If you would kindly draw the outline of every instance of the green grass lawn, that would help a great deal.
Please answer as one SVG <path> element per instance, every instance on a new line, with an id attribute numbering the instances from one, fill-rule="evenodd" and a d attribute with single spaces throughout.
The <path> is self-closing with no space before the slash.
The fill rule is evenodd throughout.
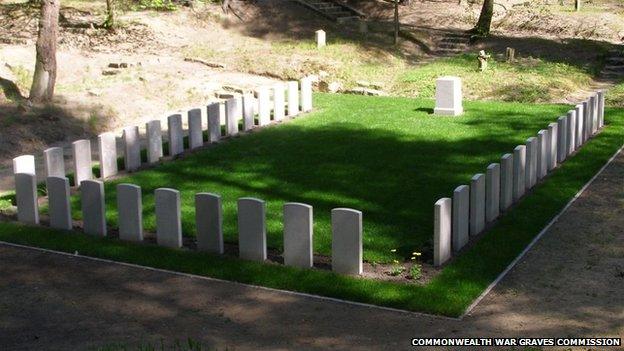
<path id="1" fill-rule="evenodd" d="M 144 224 L 147 230 L 155 232 L 154 189 L 161 187 L 177 188 L 181 193 L 184 235 L 192 236 L 195 232 L 194 195 L 199 192 L 213 192 L 222 195 L 224 208 L 224 233 L 226 241 L 237 242 L 236 199 L 249 196 L 267 200 L 267 224 L 268 246 L 282 250 L 282 205 L 291 201 L 308 203 L 314 207 L 315 252 L 330 255 L 331 244 L 330 210 L 337 207 L 348 207 L 364 211 L 364 259 L 370 261 L 386 262 L 396 259 L 408 259 L 413 251 L 421 251 L 429 257 L 433 230 L 433 205 L 437 199 L 451 195 L 455 186 L 468 183 L 473 174 L 485 171 L 487 165 L 526 140 L 567 110 L 568 106 L 470 102 L 466 103 L 466 114 L 461 117 L 441 117 L 430 114 L 434 101 L 399 98 L 374 98 L 358 96 L 316 94 L 316 112 L 291 122 L 228 141 L 180 160 L 163 164 L 155 168 L 130 175 L 106 184 L 107 217 L 111 225 L 116 226 L 116 184 L 133 183 L 143 188 Z M 79 219 L 80 207 L 77 196 L 74 200 L 74 215 Z"/>
<path id="2" fill-rule="evenodd" d="M 132 244 L 109 238 L 97 238 L 77 233 L 0 222 L 0 240 L 92 256 L 275 288 L 297 291 L 410 310 L 454 316 L 461 315 L 466 308 L 526 246 L 600 168 L 624 142 L 624 108 L 609 108 L 606 113 L 606 128 L 523 198 L 512 211 L 506 212 L 474 246 L 451 262 L 426 285 L 401 284 L 344 276 L 317 269 L 300 269 L 273 264 L 264 264 L 194 251 L 169 249 L 152 245 Z M 453 126 L 464 132 L 454 136 L 458 143 L 464 143 L 463 156 L 447 154 L 438 167 L 446 167 L 457 162 L 468 168 L 458 175 L 444 174 L 465 182 L 472 173 L 484 169 L 491 152 L 493 158 L 526 137 L 521 135 L 523 128 L 539 127 L 559 111 L 565 110 L 564 106 L 530 106 L 484 103 L 470 103 L 466 108 L 480 112 L 461 118 L 447 118 L 447 132 Z M 366 99 L 353 97 L 334 97 L 321 95 L 317 97 L 318 112 L 292 124 L 266 130 L 256 135 L 246 137 L 193 157 L 203 160 L 213 154 L 225 155 L 236 154 L 240 143 L 252 142 L 257 149 L 262 145 L 263 133 L 289 135 L 286 131 L 297 131 L 308 125 L 321 128 L 323 120 L 336 119 L 335 125 L 345 124 L 342 129 L 352 131 L 337 142 L 352 148 L 357 139 L 357 134 L 374 133 L 359 122 L 368 114 L 381 116 L 374 125 L 386 125 L 391 118 L 374 108 L 367 109 Z M 396 99 L 370 99 L 384 108 L 394 110 L 397 116 L 406 116 L 425 120 L 431 117 L 415 110 L 431 103 Z M 373 134 L 380 140 L 386 140 L 390 134 L 399 146 L 410 141 L 410 133 L 382 129 Z M 193 183 L 177 173 L 170 170 L 171 174 L 162 171 L 146 179 L 162 178 L 179 187 Z M 355 110 L 351 112 L 360 118 L 346 123 L 347 107 L 331 110 L 332 104 L 343 99 Z M 431 184 L 422 184 L 423 175 L 402 184 L 405 191 L 416 188 L 427 191 Z M 435 132 L 424 123 L 418 130 L 432 139 L 451 139 L 451 135 Z M 261 184 L 276 184 L 275 170 L 260 168 L 269 178 L 258 177 Z M 367 250 L 371 251 L 371 224 L 376 221 L 365 214 Z M 486 141 L 496 140 L 504 150 L 481 151 Z M 346 201 L 353 200 L 357 194 L 371 194 L 359 188 L 349 186 L 355 193 L 344 197 Z M 330 147 L 328 140 L 320 139 L 315 144 L 317 150 Z M 372 171 L 381 169 L 389 163 L 382 160 L 373 164 Z M 449 196 L 454 185 L 444 187 L 439 196 Z M 412 165 L 410 175 L 426 173 Z M 372 152 L 376 156 L 381 151 L 369 147 L 360 153 Z M 313 198 L 320 198 L 318 191 L 305 194 Z M 495 117 L 504 113 L 508 116 L 507 122 Z M 465 154 L 472 154 L 480 160 L 472 162 L 466 160 L 473 157 Z M 433 176 L 427 175 L 426 179 L 437 185 Z M 421 206 L 430 210 L 433 203 L 429 202 Z M 434 149 L 430 147 L 417 154 L 422 155 Z M 357 160 L 363 156 L 356 155 L 350 159 Z M 420 202 L 412 202 L 413 206 L 420 207 Z M 356 171 L 350 178 L 360 177 Z M 236 184 L 235 178 L 226 184 Z M 381 223 L 392 223 L 382 218 Z M 375 208 L 381 212 L 382 204 Z M 292 138 L 301 135 L 293 132 Z"/>

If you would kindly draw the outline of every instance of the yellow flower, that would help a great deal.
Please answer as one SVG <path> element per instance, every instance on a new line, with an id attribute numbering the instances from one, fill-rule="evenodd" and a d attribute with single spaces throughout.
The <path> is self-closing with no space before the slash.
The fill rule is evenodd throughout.
<path id="1" fill-rule="evenodd" d="M 397 260 L 393 260 L 393 263 L 397 264 L 400 262 Z"/>
<path id="2" fill-rule="evenodd" d="M 411 257 L 411 260 L 415 260 L 417 258 L 415 257 Z"/>
<path id="3" fill-rule="evenodd" d="M 421 253 L 419 252 L 413 252 L 412 255 L 417 256 L 421 256 Z"/>
<path id="4" fill-rule="evenodd" d="M 398 249 L 392 249 L 389 251 L 394 252 L 398 251 L 396 250 Z"/>

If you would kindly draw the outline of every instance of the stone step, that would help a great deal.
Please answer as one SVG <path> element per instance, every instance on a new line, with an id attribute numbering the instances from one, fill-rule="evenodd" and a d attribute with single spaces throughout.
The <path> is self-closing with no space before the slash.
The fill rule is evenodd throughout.
<path id="1" fill-rule="evenodd" d="M 448 43 L 442 42 L 437 45 L 437 49 L 438 48 L 456 49 L 463 50 L 465 49 L 469 46 L 465 44 L 452 43 Z"/>
<path id="2" fill-rule="evenodd" d="M 443 42 L 456 43 L 469 43 L 470 39 L 468 38 L 450 37 L 444 37 L 439 41 Z"/>
<path id="3" fill-rule="evenodd" d="M 606 65 L 603 67 L 603 71 L 623 71 L 624 73 L 624 65 Z"/>
<path id="4" fill-rule="evenodd" d="M 605 59 L 605 62 L 608 64 L 615 64 L 613 65 L 623 64 L 624 66 L 624 56 L 613 56 Z"/>

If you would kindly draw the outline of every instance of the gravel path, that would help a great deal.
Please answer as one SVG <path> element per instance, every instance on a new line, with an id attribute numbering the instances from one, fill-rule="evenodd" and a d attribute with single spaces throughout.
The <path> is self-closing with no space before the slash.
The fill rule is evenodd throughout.
<path id="1" fill-rule="evenodd" d="M 97 349 L 103 346 L 120 344 L 131 348 L 146 343 L 171 345 L 176 339 L 201 341 L 205 349 L 252 350 L 267 349 L 327 350 L 409 349 L 412 337 L 502 336 L 507 337 L 624 336 L 624 157 L 621 153 L 498 286 L 464 320 L 457 320 L 371 308 L 259 289 L 232 283 L 193 278 L 167 273 L 0 245 L 0 344 L 3 350 L 68 350 Z"/>

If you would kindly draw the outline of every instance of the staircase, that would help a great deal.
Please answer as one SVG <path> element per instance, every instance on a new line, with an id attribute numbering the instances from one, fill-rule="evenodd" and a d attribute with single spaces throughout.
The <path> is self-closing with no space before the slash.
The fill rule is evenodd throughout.
<path id="1" fill-rule="evenodd" d="M 602 70 L 600 74 L 602 78 L 615 80 L 620 79 L 624 79 L 624 52 L 615 50 L 608 53 L 609 55 L 605 60 L 605 65 Z"/>
<path id="2" fill-rule="evenodd" d="M 464 52 L 469 48 L 470 42 L 470 36 L 468 33 L 458 32 L 443 32 L 441 36 L 435 47 L 434 54 L 441 56 L 449 56 L 456 55 L 460 53 Z"/>
<path id="3" fill-rule="evenodd" d="M 292 0 L 320 14 L 333 21 L 340 23 L 347 21 L 359 19 L 365 17 L 365 15 L 359 11 L 347 5 L 331 0 Z"/>

